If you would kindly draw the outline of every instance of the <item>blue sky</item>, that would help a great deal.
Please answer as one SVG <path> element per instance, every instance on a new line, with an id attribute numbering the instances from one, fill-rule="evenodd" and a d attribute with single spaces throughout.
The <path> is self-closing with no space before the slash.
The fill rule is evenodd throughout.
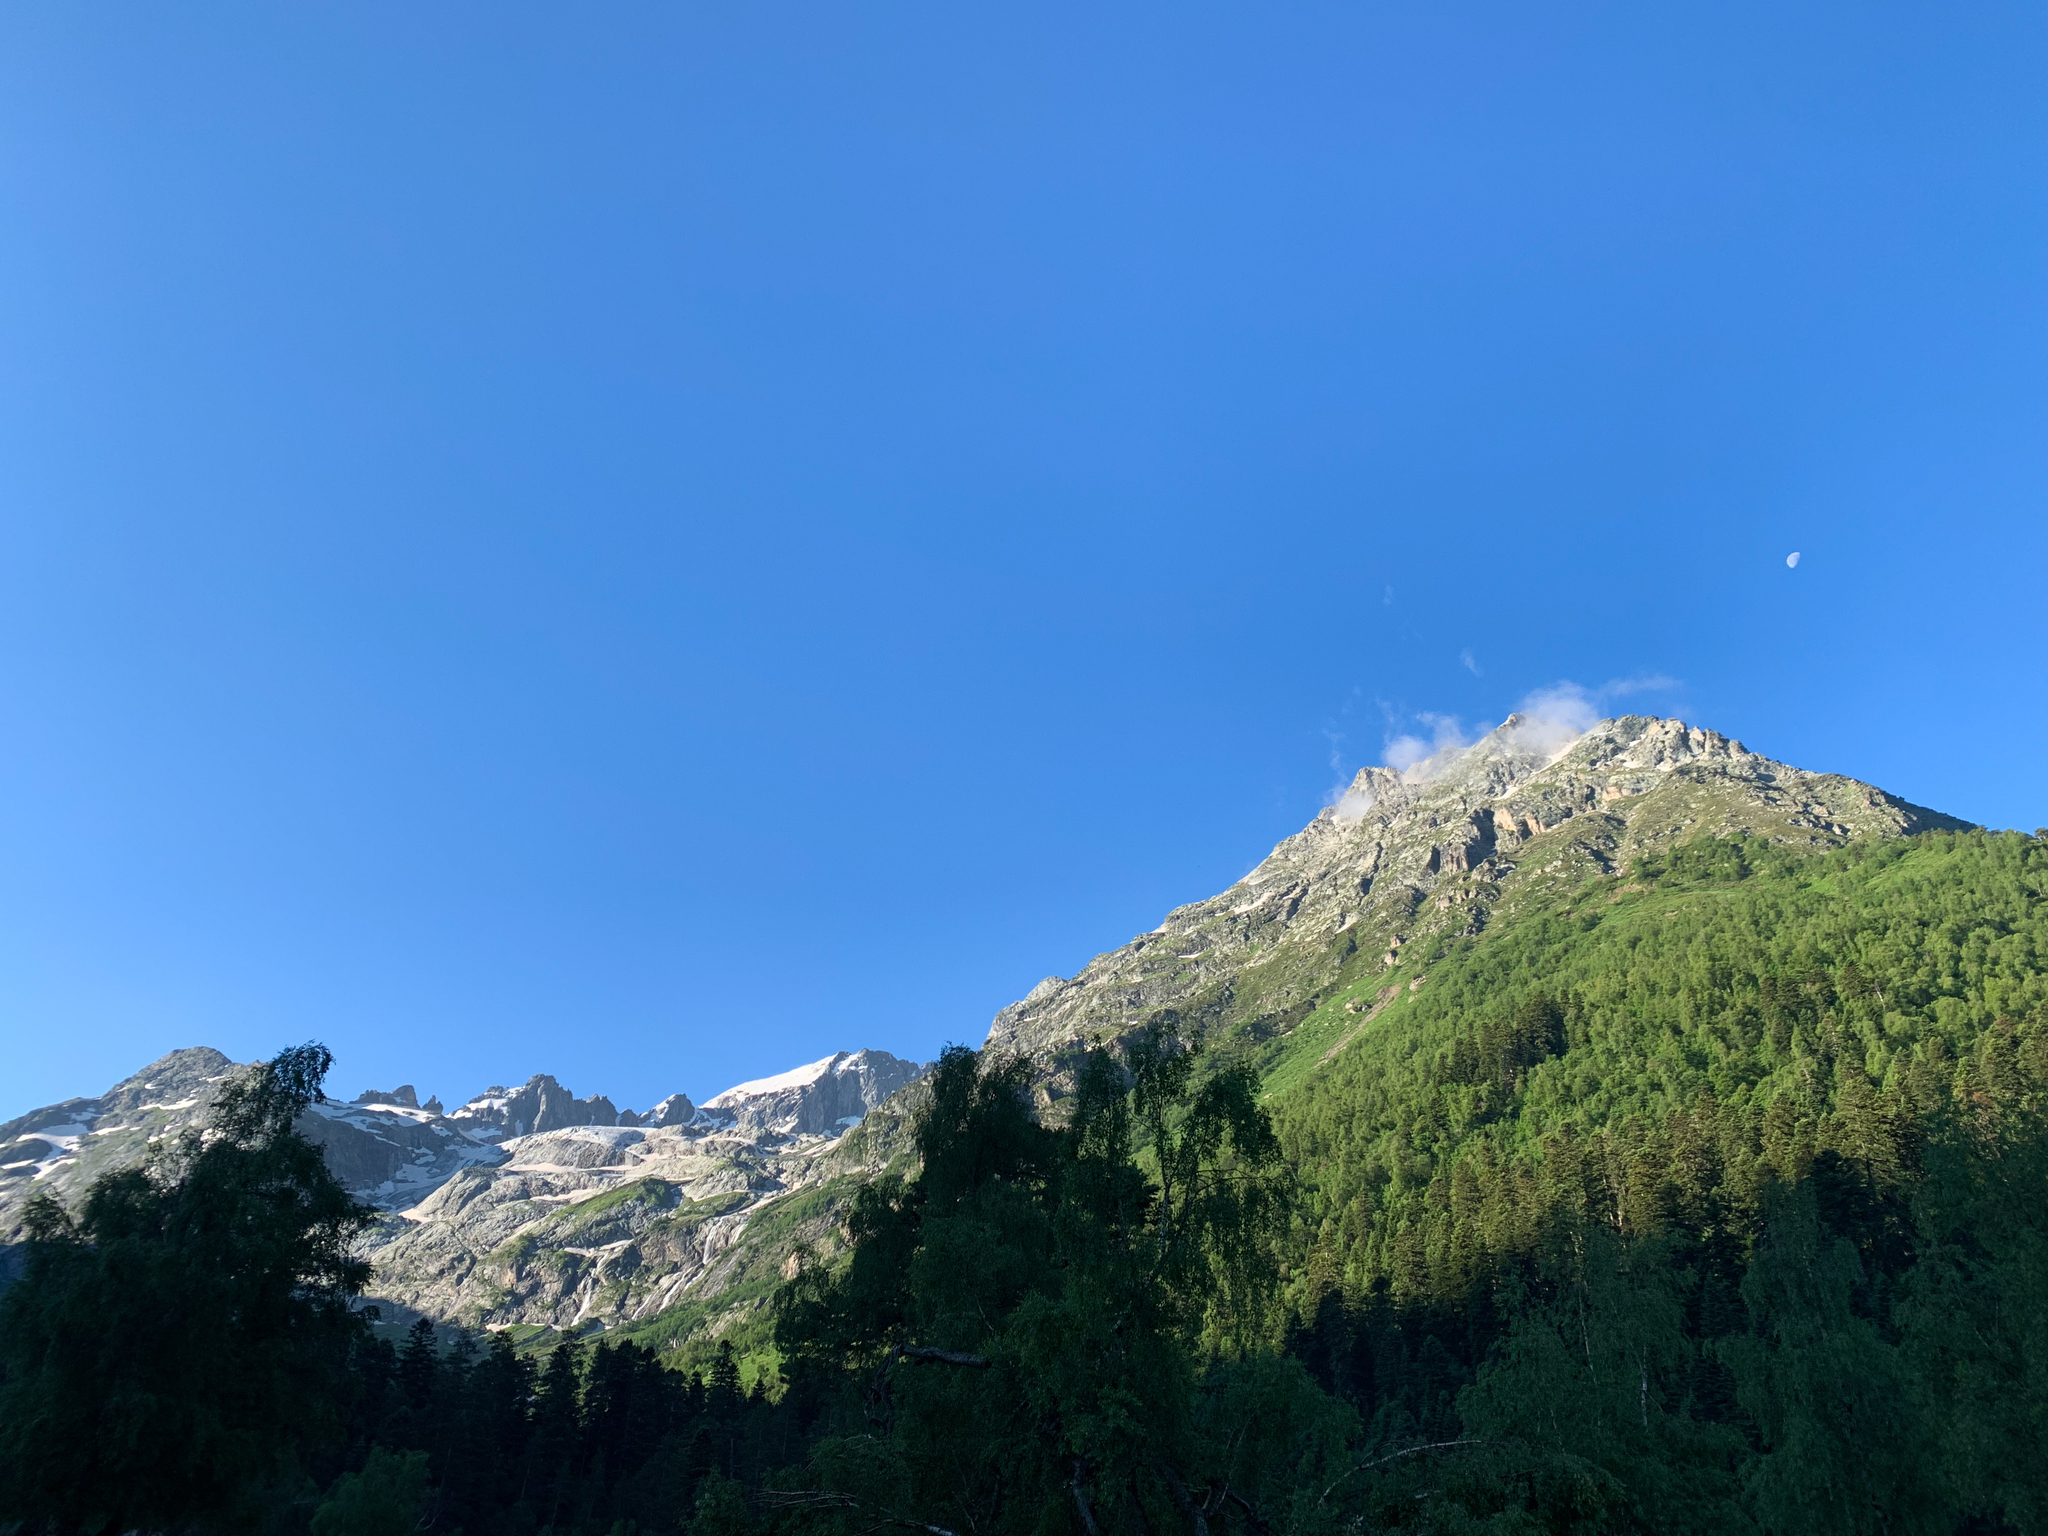
<path id="1" fill-rule="evenodd" d="M 1239 876 L 1394 737 L 1498 718 L 1534 689 L 1653 682 L 1602 700 L 1714 726 L 1769 754 L 1999 826 L 2048 823 L 2048 444 L 2048 156 L 2040 6 L 941 6 L 79 5 L 0 17 L 0 1116 L 105 1085 L 170 1047 L 209 1042 L 245 1060 L 310 1036 L 336 1049 L 341 1092 L 406 1080 L 451 1099 L 538 1071 L 639 1106 L 866 1044 L 917 1057 L 981 1035 L 994 1009 Z"/>

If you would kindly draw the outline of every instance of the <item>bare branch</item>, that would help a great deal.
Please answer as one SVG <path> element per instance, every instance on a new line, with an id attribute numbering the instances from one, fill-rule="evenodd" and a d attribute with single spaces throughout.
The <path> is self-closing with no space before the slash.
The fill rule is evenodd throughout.
<path id="1" fill-rule="evenodd" d="M 1081 1485 L 1083 1462 L 1077 1457 L 1072 1463 L 1072 1475 L 1069 1486 L 1084 1532 L 1086 1536 L 1098 1536 L 1097 1526 Z"/>
<path id="2" fill-rule="evenodd" d="M 1154 1463 L 1167 1485 L 1174 1504 L 1183 1517 L 1189 1521 L 1195 1536 L 1210 1536 L 1208 1523 L 1203 1513 L 1194 1503 L 1182 1479 L 1170 1465 L 1162 1461 Z"/>
<path id="3" fill-rule="evenodd" d="M 1468 1437 L 1455 1440 L 1416 1445 L 1400 1450 L 1353 1467 L 1325 1490 L 1318 1503 L 1326 1500 L 1344 1482 L 1357 1473 L 1397 1459 L 1422 1452 L 1474 1444 L 1485 1443 L 1483 1439 L 1476 1437 Z"/>
<path id="4" fill-rule="evenodd" d="M 1249 1501 L 1226 1484 L 1221 1489 L 1222 1495 L 1225 1499 L 1239 1506 L 1255 1529 L 1262 1532 L 1270 1530 L 1269 1525 Z"/>

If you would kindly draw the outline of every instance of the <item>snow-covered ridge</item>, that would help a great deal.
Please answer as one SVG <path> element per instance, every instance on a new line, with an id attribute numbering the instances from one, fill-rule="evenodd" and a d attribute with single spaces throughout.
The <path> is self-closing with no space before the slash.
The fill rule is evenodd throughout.
<path id="1" fill-rule="evenodd" d="M 549 1322 L 560 1326 L 646 1315 L 672 1303 L 728 1256 L 752 1215 L 818 1180 L 840 1137 L 886 1096 L 925 1070 L 884 1052 L 842 1052 L 787 1072 L 736 1085 L 703 1110 L 679 1092 L 643 1112 L 618 1109 L 602 1095 L 580 1096 L 544 1073 L 517 1087 L 494 1086 L 447 1112 L 409 1085 L 311 1105 L 298 1124 L 352 1194 L 383 1214 L 361 1239 L 361 1255 L 374 1264 L 373 1299 L 407 1312 L 491 1322 Z M 146 1158 L 151 1142 L 204 1123 L 221 1086 L 243 1069 L 218 1052 L 196 1049 L 172 1054 L 96 1099 L 72 1099 L 0 1125 L 0 1282 L 29 1197 L 47 1191 L 74 1205 L 95 1176 Z"/>
<path id="2" fill-rule="evenodd" d="M 411 1084 L 310 1106 L 299 1129 L 323 1148 L 328 1164 L 358 1198 L 392 1214 L 409 1214 L 462 1173 L 496 1177 L 525 1159 L 521 1148 L 564 1133 L 618 1149 L 636 1144 L 641 1133 L 659 1133 L 679 1153 L 692 1140 L 774 1142 L 796 1135 L 833 1139 L 860 1121 L 872 1106 L 924 1070 L 883 1052 L 836 1053 L 788 1072 L 734 1086 L 701 1110 L 683 1093 L 673 1093 L 645 1112 L 618 1109 L 603 1095 L 579 1098 L 552 1076 L 539 1073 L 517 1088 L 493 1086 L 449 1112 L 432 1096 L 422 1103 Z M 240 1068 L 217 1050 L 194 1048 L 171 1053 L 94 1099 L 71 1099 L 0 1125 L 0 1244 L 16 1225 L 29 1195 L 44 1189 L 69 1199 L 99 1173 L 146 1157 L 150 1144 L 203 1121 L 220 1089 Z"/>
<path id="3" fill-rule="evenodd" d="M 867 1050 L 854 1053 L 841 1052 L 776 1076 L 735 1085 L 708 1100 L 702 1113 L 715 1122 L 760 1134 L 836 1136 L 861 1121 L 875 1105 L 922 1075 L 924 1067 L 883 1052 Z"/>
<path id="4" fill-rule="evenodd" d="M 706 1101 L 705 1108 L 714 1110 L 724 1108 L 744 1100 L 806 1087 L 816 1082 L 851 1054 L 842 1052 L 774 1076 L 745 1082 L 729 1088 Z"/>

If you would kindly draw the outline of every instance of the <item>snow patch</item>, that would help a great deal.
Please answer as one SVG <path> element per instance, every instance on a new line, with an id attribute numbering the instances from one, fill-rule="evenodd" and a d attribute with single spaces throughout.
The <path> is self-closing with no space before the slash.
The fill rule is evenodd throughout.
<path id="1" fill-rule="evenodd" d="M 772 1077 L 744 1082 L 727 1089 L 706 1101 L 705 1108 L 714 1109 L 726 1107 L 747 1099 L 809 1086 L 817 1082 L 849 1054 L 842 1052 Z"/>

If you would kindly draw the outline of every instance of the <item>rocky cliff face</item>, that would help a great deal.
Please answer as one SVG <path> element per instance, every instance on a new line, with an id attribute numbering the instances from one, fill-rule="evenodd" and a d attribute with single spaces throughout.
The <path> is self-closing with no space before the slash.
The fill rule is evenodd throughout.
<path id="1" fill-rule="evenodd" d="M 396 1096 L 367 1094 L 351 1104 L 327 1103 L 312 1106 L 299 1122 L 299 1129 L 322 1147 L 327 1164 L 358 1198 L 385 1211 L 408 1210 L 464 1169 L 493 1167 L 506 1161 L 503 1151 L 474 1137 L 460 1124 L 424 1108 L 392 1101 Z"/>
<path id="2" fill-rule="evenodd" d="M 704 1113 L 729 1125 L 776 1135 L 834 1136 L 860 1122 L 877 1105 L 915 1079 L 923 1069 L 886 1053 L 865 1050 L 855 1053 L 840 1053 L 778 1076 L 737 1085 L 707 1101 Z"/>
<path id="3" fill-rule="evenodd" d="M 67 1201 L 78 1196 L 97 1174 L 140 1161 L 152 1142 L 202 1118 L 220 1088 L 237 1068 L 220 1052 L 203 1047 L 174 1051 L 94 1098 L 76 1098 L 32 1112 L 0 1126 L 0 1237 L 13 1229 L 21 1208 L 34 1193 L 45 1192 Z"/>
<path id="4" fill-rule="evenodd" d="M 922 1074 L 923 1067 L 879 1051 L 837 1054 L 773 1078 L 736 1085 L 694 1110 L 679 1094 L 645 1115 L 547 1123 L 536 1109 L 537 1128 L 498 1143 L 505 1161 L 464 1170 L 383 1223 L 368 1239 L 377 1295 L 414 1311 L 476 1324 L 615 1325 L 643 1320 L 680 1301 L 715 1292 L 757 1219 L 832 1175 L 840 1138 L 878 1105 Z"/>
<path id="5" fill-rule="evenodd" d="M 486 1141 L 499 1141 L 581 1125 L 621 1125 L 621 1112 L 603 1095 L 578 1100 L 552 1076 L 543 1074 L 532 1076 L 524 1086 L 514 1091 L 495 1085 L 455 1110 L 449 1118 L 474 1138 Z M 625 1123 L 638 1124 L 640 1117 L 627 1110 Z"/>

